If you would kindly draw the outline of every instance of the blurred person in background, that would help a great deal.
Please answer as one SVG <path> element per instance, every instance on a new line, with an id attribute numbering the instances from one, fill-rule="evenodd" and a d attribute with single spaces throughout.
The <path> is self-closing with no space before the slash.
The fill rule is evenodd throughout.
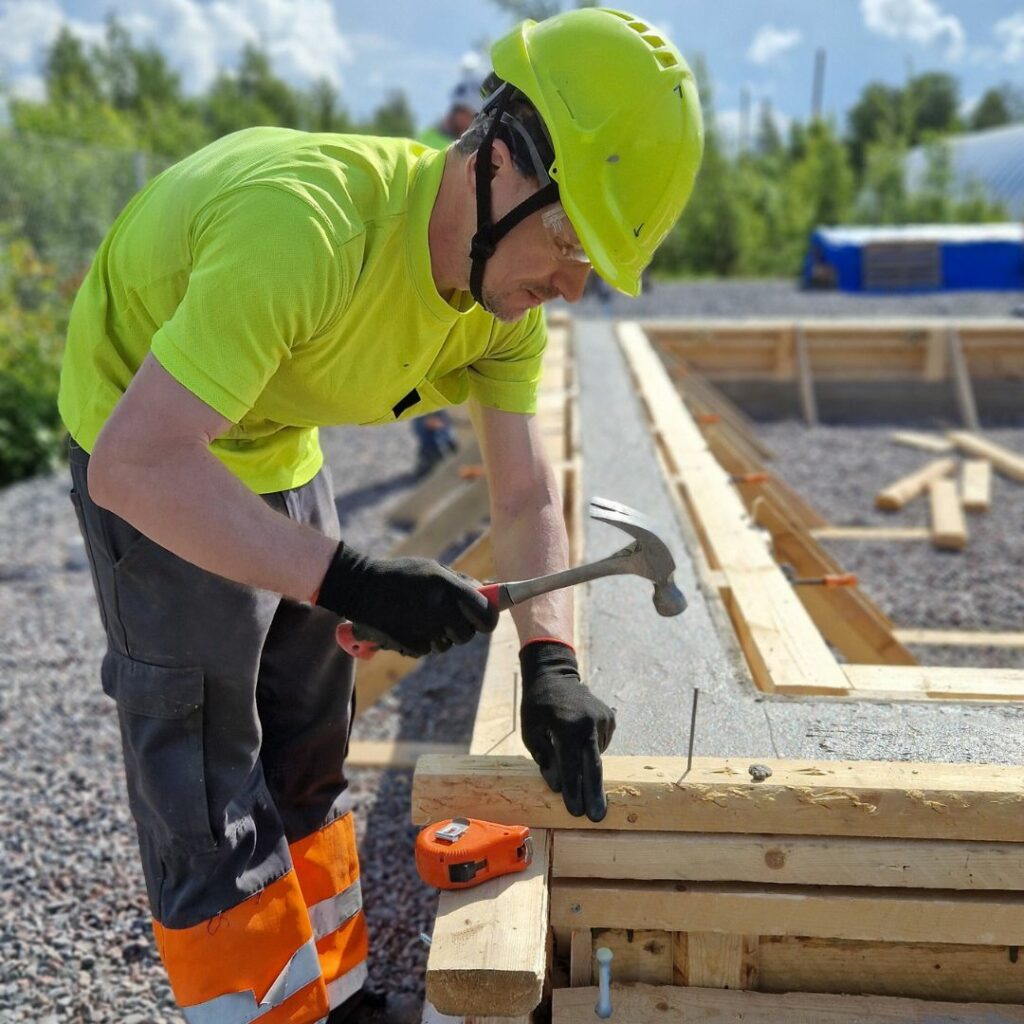
<path id="1" fill-rule="evenodd" d="M 436 150 L 445 150 L 469 128 L 483 104 L 482 91 L 484 76 L 479 57 L 475 54 L 468 54 L 462 59 L 459 80 L 450 93 L 448 110 L 439 123 L 426 129 L 419 135 L 418 140 Z M 424 476 L 447 455 L 456 452 L 458 447 L 450 414 L 444 408 L 428 415 L 415 418 L 412 422 L 412 429 L 417 442 L 417 460 L 414 472 L 416 477 Z"/>
<path id="2" fill-rule="evenodd" d="M 107 640 L 100 681 L 117 706 L 127 780 L 158 949 L 187 1024 L 380 1024 L 419 1019 L 417 1009 L 366 990 L 368 942 L 345 757 L 355 709 L 354 661 L 340 642 L 353 622 L 359 635 L 415 657 L 442 651 L 494 629 L 498 615 L 472 583 L 430 559 L 371 557 L 341 539 L 333 488 L 317 438 L 321 425 L 390 423 L 468 401 L 489 481 L 494 561 L 500 579 L 528 578 L 567 568 L 568 542 L 556 483 L 534 416 L 547 333 L 540 305 L 551 298 L 578 301 L 592 267 L 616 289 L 635 296 L 643 270 L 689 200 L 704 145 L 693 75 L 677 49 L 640 17 L 589 7 L 518 26 L 494 45 L 484 106 L 457 143 L 440 153 L 412 140 L 254 128 L 223 137 L 158 176 L 129 203 L 110 230 L 75 300 L 62 368 L 59 409 L 70 434 L 72 492 Z M 615 714 L 582 683 L 573 646 L 572 597 L 561 590 L 512 609 L 520 643 L 522 735 L 544 778 L 571 814 L 600 822 L 607 810 L 600 759 L 614 732 Z"/>

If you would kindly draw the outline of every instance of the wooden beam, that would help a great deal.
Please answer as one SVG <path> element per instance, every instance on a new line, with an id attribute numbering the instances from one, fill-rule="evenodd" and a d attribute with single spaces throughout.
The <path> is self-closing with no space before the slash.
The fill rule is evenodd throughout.
<path id="1" fill-rule="evenodd" d="M 986 945 L 1024 945 L 1024 893 L 952 893 L 936 890 L 792 886 L 733 883 L 693 883 L 621 880 L 555 879 L 551 888 L 551 921 L 554 927 L 598 928 L 603 927 L 636 928 L 691 932 L 697 930 L 734 934 L 783 935 L 908 942 L 943 942 Z"/>
<path id="2" fill-rule="evenodd" d="M 980 428 L 975 398 L 959 332 L 956 326 L 951 325 L 947 330 L 949 361 L 955 387 L 958 406 L 963 424 L 966 429 L 976 431 Z"/>
<path id="3" fill-rule="evenodd" d="M 668 832 L 622 833 L 571 829 L 557 831 L 552 864 L 553 878 L 649 879 L 701 882 L 751 882 L 771 884 L 861 886 L 979 890 L 1024 890 L 1024 850 L 1018 844 L 952 841 L 803 836 L 715 834 Z"/>
<path id="4" fill-rule="evenodd" d="M 870 695 L 888 699 L 901 698 L 1000 700 L 1024 701 L 1024 669 L 905 666 L 845 665 L 844 669 L 853 692 L 860 695 Z"/>
<path id="5" fill-rule="evenodd" d="M 613 977 L 649 984 L 673 984 L 673 942 L 671 933 L 646 929 L 619 929 L 613 928 L 593 931 L 593 952 L 602 947 L 610 949 L 614 957 L 612 967 Z M 599 970 L 595 959 L 588 965 L 592 980 L 598 979 Z"/>
<path id="6" fill-rule="evenodd" d="M 963 507 L 967 512 L 978 513 L 986 512 L 990 509 L 992 484 L 991 463 L 983 459 L 969 459 L 964 462 L 962 477 L 962 495 Z"/>
<path id="7" fill-rule="evenodd" d="M 709 562 L 725 574 L 729 589 L 724 598 L 755 680 L 762 689 L 771 690 L 783 685 L 795 692 L 844 694 L 847 686 L 838 663 L 749 520 L 729 476 L 715 460 L 647 338 L 635 323 L 620 323 L 619 338 L 638 389 L 642 395 L 670 466 L 684 486 L 687 504 L 708 547 Z"/>
<path id="8" fill-rule="evenodd" d="M 572 931 L 570 939 L 570 985 L 574 987 L 589 986 L 592 982 L 592 967 L 593 949 L 592 932 L 588 929 Z"/>
<path id="9" fill-rule="evenodd" d="M 814 387 L 813 375 L 806 336 L 801 325 L 797 324 L 794 330 L 794 339 L 795 355 L 800 404 L 805 422 L 808 426 L 816 426 L 818 422 L 818 410 Z"/>
<path id="10" fill-rule="evenodd" d="M 484 886 L 445 893 L 445 900 L 440 902 L 427 966 L 426 996 L 441 1013 L 514 1017 L 531 1011 L 541 1000 L 546 969 L 546 944 L 536 942 L 537 925 L 548 921 L 548 834 L 542 830 L 534 833 L 534 862 L 524 871 L 490 880 Z M 485 946 L 488 937 L 499 939 L 499 953 Z"/>
<path id="11" fill-rule="evenodd" d="M 756 988 L 758 936 L 741 935 L 707 931 L 689 931 L 687 935 L 687 985 L 698 987 L 739 990 Z"/>
<path id="12" fill-rule="evenodd" d="M 977 434 L 964 431 L 952 431 L 947 435 L 958 448 L 972 456 L 990 461 L 995 469 L 1006 476 L 1017 481 L 1024 482 L 1024 457 Z"/>
<path id="13" fill-rule="evenodd" d="M 903 643 L 921 645 L 962 646 L 985 646 L 1015 648 L 1024 647 L 1024 632 L 976 631 L 959 630 L 906 628 L 897 630 L 896 634 Z"/>
<path id="14" fill-rule="evenodd" d="M 932 481 L 929 485 L 932 542 L 935 547 L 946 550 L 961 550 L 967 545 L 968 533 L 966 520 L 955 480 L 941 479 Z"/>
<path id="15" fill-rule="evenodd" d="M 391 554 L 396 557 L 407 555 L 437 557 L 448 547 L 469 532 L 479 529 L 489 510 L 489 488 L 485 478 L 480 477 L 457 489 L 444 504 L 435 507 L 432 514 L 420 521 L 415 529 L 392 549 Z"/>
<path id="16" fill-rule="evenodd" d="M 777 993 L 809 991 L 855 995 L 866 994 L 955 1001 L 985 1001 L 1024 1004 L 1024 957 L 1015 956 L 1013 948 L 932 943 L 918 944 L 790 937 L 765 937 L 758 947 L 758 990 Z"/>
<path id="17" fill-rule="evenodd" d="M 613 1020 L 618 1024 L 682 1024 L 686 1021 L 726 1024 L 739 1021 L 747 1024 L 934 1024 L 1024 1024 L 1024 1007 L 986 1003 L 953 1003 L 883 997 L 793 993 L 783 995 L 674 986 L 635 986 L 619 987 L 612 985 Z M 598 988 L 557 988 L 552 994 L 553 1024 L 593 1024 Z"/>
<path id="18" fill-rule="evenodd" d="M 424 824 L 456 813 L 542 828 L 595 828 L 646 831 L 726 832 L 1008 841 L 1024 842 L 1024 778 L 1018 766 L 921 764 L 905 762 L 865 762 L 766 760 L 773 773 L 765 782 L 753 783 L 748 772 L 749 758 L 696 758 L 686 775 L 686 757 L 603 757 L 604 779 L 609 804 L 607 817 L 597 825 L 569 816 L 559 795 L 549 791 L 532 760 L 524 757 L 425 757 L 417 764 L 412 793 L 412 820 Z M 892 666 L 882 670 L 891 673 L 914 672 L 916 667 Z M 849 672 L 869 670 L 872 666 L 846 666 Z"/>
<path id="19" fill-rule="evenodd" d="M 465 744 L 420 742 L 396 740 L 351 740 L 345 760 L 346 767 L 367 768 L 375 768 L 389 770 L 409 770 L 414 768 L 419 757 L 427 754 L 454 755 L 468 752 Z"/>
<path id="20" fill-rule="evenodd" d="M 886 527 L 864 526 L 846 526 L 838 525 L 814 529 L 810 532 L 815 538 L 823 540 L 846 540 L 872 542 L 879 541 L 915 541 L 929 539 L 930 531 L 924 527 Z"/>
<path id="21" fill-rule="evenodd" d="M 876 493 L 875 504 L 877 508 L 887 510 L 898 510 L 916 497 L 925 492 L 932 481 L 943 478 L 953 472 L 956 466 L 956 460 L 951 458 L 933 460 L 920 469 L 903 477 Z"/>
<path id="22" fill-rule="evenodd" d="M 446 458 L 411 492 L 388 511 L 388 521 L 394 524 L 414 526 L 433 509 L 447 500 L 453 491 L 466 486 L 465 474 L 468 468 L 482 464 L 482 457 L 477 441 L 473 439 L 454 454 Z"/>
<path id="23" fill-rule="evenodd" d="M 953 451 L 954 447 L 950 441 L 938 435 L 927 434 L 910 431 L 897 431 L 890 433 L 889 437 L 894 443 L 940 454 Z"/>

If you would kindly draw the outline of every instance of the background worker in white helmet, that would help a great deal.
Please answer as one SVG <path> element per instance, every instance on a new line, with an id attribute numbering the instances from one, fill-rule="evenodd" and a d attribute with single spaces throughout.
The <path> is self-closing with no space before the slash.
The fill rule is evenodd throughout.
<path id="1" fill-rule="evenodd" d="M 483 106 L 482 91 L 484 76 L 479 56 L 471 53 L 462 59 L 459 79 L 450 94 L 448 108 L 441 121 L 420 133 L 418 140 L 434 149 L 445 150 L 468 129 Z M 417 477 L 422 477 L 447 455 L 456 452 L 458 447 L 450 414 L 443 408 L 427 415 L 415 418 L 412 422 L 412 430 L 417 443 L 417 459 L 414 472 Z"/>
<path id="2" fill-rule="evenodd" d="M 101 671 L 103 690 L 117 702 L 126 773 L 158 948 L 187 1024 L 364 1024 L 402 1019 L 382 997 L 363 997 L 368 944 L 345 758 L 354 708 L 354 661 L 335 641 L 344 618 L 411 656 L 443 651 L 495 627 L 498 616 L 474 585 L 431 560 L 368 557 L 343 540 L 316 430 L 323 425 L 389 423 L 467 400 L 486 463 L 497 578 L 524 579 L 566 568 L 568 544 L 557 488 L 534 417 L 546 334 L 540 303 L 555 297 L 578 301 L 591 268 L 627 295 L 638 293 L 641 273 L 688 201 L 701 158 L 703 134 L 694 78 L 676 48 L 641 18 L 591 7 L 520 25 L 494 45 L 488 98 L 472 128 L 443 153 L 412 141 L 258 128 L 227 135 L 162 173 L 129 203 L 108 234 L 75 300 L 58 401 L 69 435 L 73 494 L 108 643 Z M 520 641 L 522 740 L 570 814 L 600 821 L 607 811 L 600 759 L 614 731 L 614 713 L 581 682 L 573 647 L 572 594 L 562 590 L 512 609 Z"/>

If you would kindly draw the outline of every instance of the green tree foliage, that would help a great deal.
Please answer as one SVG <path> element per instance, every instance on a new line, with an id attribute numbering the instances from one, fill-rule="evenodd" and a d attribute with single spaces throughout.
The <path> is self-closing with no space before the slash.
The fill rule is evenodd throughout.
<path id="1" fill-rule="evenodd" d="M 369 129 L 372 134 L 402 137 L 413 137 L 416 131 L 414 117 L 404 93 L 400 90 L 393 90 L 387 99 L 374 113 Z"/>
<path id="2" fill-rule="evenodd" d="M 1004 82 L 1001 86 L 988 89 L 982 96 L 972 113 L 970 119 L 970 129 L 976 131 L 1024 121 L 1024 88 Z"/>

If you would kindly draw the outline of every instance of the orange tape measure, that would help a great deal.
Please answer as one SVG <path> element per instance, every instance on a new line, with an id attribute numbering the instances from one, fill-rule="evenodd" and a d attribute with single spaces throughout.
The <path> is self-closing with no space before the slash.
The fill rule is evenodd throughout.
<path id="1" fill-rule="evenodd" d="M 418 873 L 424 882 L 439 889 L 461 889 L 471 887 L 498 876 L 524 870 L 533 860 L 533 845 L 529 828 L 525 826 L 508 826 L 470 818 L 452 818 L 429 825 L 419 833 L 415 846 L 415 858 Z"/>

